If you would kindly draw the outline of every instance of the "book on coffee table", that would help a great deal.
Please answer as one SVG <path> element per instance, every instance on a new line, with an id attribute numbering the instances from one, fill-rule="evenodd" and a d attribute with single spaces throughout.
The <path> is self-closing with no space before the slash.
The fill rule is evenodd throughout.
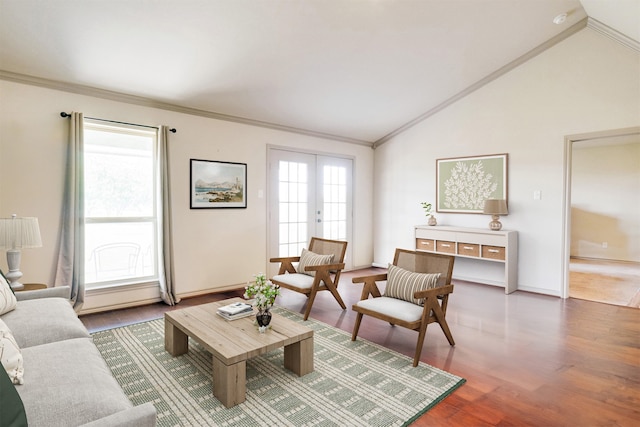
<path id="1" fill-rule="evenodd" d="M 249 316 L 253 314 L 253 309 L 250 304 L 242 303 L 234 303 L 219 308 L 216 313 L 227 320 L 233 320 Z"/>
<path id="2" fill-rule="evenodd" d="M 254 315 L 253 314 L 253 310 L 249 310 L 251 311 L 239 313 L 234 315 L 229 315 L 222 313 L 224 312 L 217 311 L 217 314 L 226 320 L 230 321 L 250 316 Z"/>

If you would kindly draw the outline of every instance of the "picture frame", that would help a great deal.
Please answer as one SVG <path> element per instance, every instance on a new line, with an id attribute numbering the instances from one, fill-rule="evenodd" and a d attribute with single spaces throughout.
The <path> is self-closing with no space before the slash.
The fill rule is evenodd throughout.
<path id="1" fill-rule="evenodd" d="M 247 184 L 247 164 L 231 162 L 210 160 L 190 159 L 190 209 L 242 208 L 247 208 L 246 192 Z"/>
<path id="2" fill-rule="evenodd" d="M 485 199 L 504 199 L 508 201 L 508 153 L 499 154 L 452 158 L 436 159 L 436 212 L 449 213 L 483 213 Z"/>

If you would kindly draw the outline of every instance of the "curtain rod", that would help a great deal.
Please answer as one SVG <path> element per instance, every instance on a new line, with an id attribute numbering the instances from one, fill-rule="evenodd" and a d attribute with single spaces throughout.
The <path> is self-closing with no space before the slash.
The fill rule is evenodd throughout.
<path id="1" fill-rule="evenodd" d="M 85 117 L 88 119 L 102 121 L 112 123 L 122 124 L 142 127 L 158 129 L 158 127 L 137 124 L 118 121 L 89 117 Z M 62 118 L 68 118 L 72 116 L 70 114 L 63 111 L 63 112 L 59 113 Z M 173 133 L 177 132 L 176 128 L 170 128 L 169 131 Z"/>

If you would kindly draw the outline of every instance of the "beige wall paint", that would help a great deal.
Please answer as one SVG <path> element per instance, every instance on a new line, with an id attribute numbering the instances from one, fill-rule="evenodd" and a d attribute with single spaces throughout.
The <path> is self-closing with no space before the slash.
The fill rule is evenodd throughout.
<path id="1" fill-rule="evenodd" d="M 354 215 L 353 262 L 354 266 L 369 266 L 372 258 L 371 214 L 372 198 L 373 150 L 367 147 L 280 131 L 184 114 L 0 80 L 0 200 L 0 216 L 5 217 L 14 214 L 39 217 L 44 247 L 24 250 L 21 267 L 24 274 L 23 282 L 53 283 L 56 261 L 63 189 L 68 121 L 58 116 L 61 111 L 82 111 L 88 116 L 149 125 L 165 124 L 177 128 L 178 132 L 170 135 L 170 157 L 176 284 L 178 294 L 184 296 L 243 285 L 255 274 L 266 270 L 268 261 L 267 246 L 267 200 L 266 167 L 267 145 L 298 148 L 354 158 Z M 191 158 L 241 162 L 248 164 L 248 209 L 189 210 L 189 162 Z M 143 288 L 134 290 L 123 296 L 107 292 L 94 293 L 87 296 L 86 309 L 157 298 L 156 289 Z M 0 254 L 0 266 L 6 270 L 6 258 L 3 250 Z M 260 189 L 266 194 L 262 199 L 258 196 Z"/>
<path id="2" fill-rule="evenodd" d="M 580 147 L 581 142 L 574 142 L 572 156 L 571 209 L 571 256 L 602 259 L 640 262 L 640 136 L 637 136 L 637 142 L 629 144 Z"/>
<path id="3" fill-rule="evenodd" d="M 374 250 L 376 265 L 390 262 L 395 247 L 413 248 L 413 225 L 426 223 L 419 201 L 435 202 L 435 160 L 441 158 L 499 153 L 509 153 L 509 215 L 502 218 L 503 228 L 519 231 L 519 289 L 561 296 L 565 261 L 564 238 L 564 139 L 566 135 L 638 126 L 640 120 L 640 54 L 589 29 L 585 29 L 382 145 L 375 151 Z M 461 278 L 476 277 L 490 282 L 503 273 L 498 265 L 457 258 L 453 275 Z M 438 224 L 485 228 L 491 218 L 477 214 L 449 214 L 437 213 Z M 535 190 L 541 190 L 542 200 L 533 200 Z"/>

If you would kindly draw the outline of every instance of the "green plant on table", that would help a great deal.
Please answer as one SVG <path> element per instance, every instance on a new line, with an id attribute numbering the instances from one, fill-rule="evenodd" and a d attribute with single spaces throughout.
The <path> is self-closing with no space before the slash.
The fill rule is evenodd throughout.
<path id="1" fill-rule="evenodd" d="M 421 204 L 424 210 L 426 215 L 428 216 L 432 215 L 433 210 L 432 209 L 432 204 L 430 203 L 425 202 L 421 202 Z"/>
<path id="2" fill-rule="evenodd" d="M 280 295 L 280 287 L 274 284 L 266 278 L 265 274 L 261 273 L 254 276 L 256 281 L 249 282 L 245 288 L 244 298 L 249 299 L 254 298 L 254 305 L 261 311 L 268 309 L 273 305 L 277 296 Z"/>

